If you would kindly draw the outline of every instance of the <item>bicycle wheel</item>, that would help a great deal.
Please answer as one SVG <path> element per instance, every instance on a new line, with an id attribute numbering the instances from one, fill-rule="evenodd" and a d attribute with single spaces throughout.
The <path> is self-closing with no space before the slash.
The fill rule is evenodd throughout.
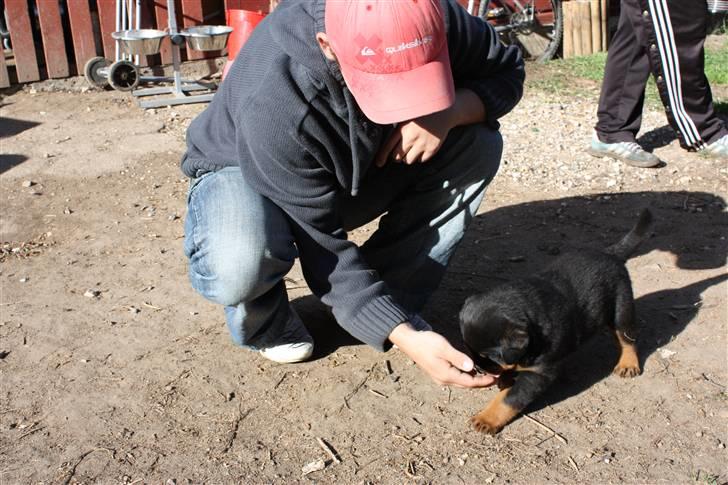
<path id="1" fill-rule="evenodd" d="M 561 0 L 501 0 L 487 2 L 483 1 L 485 8 L 479 12 L 482 18 L 492 23 L 504 42 L 517 45 L 521 48 L 524 58 L 541 62 L 547 61 L 554 57 L 561 43 L 563 32 L 563 18 Z"/>

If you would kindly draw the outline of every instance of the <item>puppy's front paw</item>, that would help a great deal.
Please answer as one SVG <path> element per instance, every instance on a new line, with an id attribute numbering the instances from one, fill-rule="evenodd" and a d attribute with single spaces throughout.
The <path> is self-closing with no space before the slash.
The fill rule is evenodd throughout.
<path id="1" fill-rule="evenodd" d="M 477 431 L 489 434 L 494 435 L 501 431 L 505 425 L 495 422 L 492 416 L 489 416 L 487 412 L 482 412 L 470 418 L 470 422 Z"/>
<path id="2" fill-rule="evenodd" d="M 638 364 L 634 363 L 626 364 L 620 362 L 614 369 L 614 373 L 619 376 L 623 378 L 631 378 L 635 377 L 641 373 L 641 370 Z"/>

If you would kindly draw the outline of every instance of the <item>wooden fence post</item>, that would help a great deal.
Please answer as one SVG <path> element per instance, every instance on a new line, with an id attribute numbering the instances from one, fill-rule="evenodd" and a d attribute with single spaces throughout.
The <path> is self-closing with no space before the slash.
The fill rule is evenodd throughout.
<path id="1" fill-rule="evenodd" d="M 581 1 L 577 3 L 579 10 L 579 32 L 581 44 L 581 49 L 582 55 L 589 55 L 593 52 L 592 48 L 591 27 L 591 14 L 590 3 L 587 1 Z"/>
<path id="2" fill-rule="evenodd" d="M 28 2 L 24 0 L 6 0 L 5 5 L 15 60 L 18 82 L 25 82 L 36 81 L 40 79 L 40 75 L 38 67 L 38 63 L 28 10 Z"/>
<path id="3" fill-rule="evenodd" d="M 590 7 L 592 47 L 592 52 L 601 52 L 603 49 L 601 39 L 601 29 L 602 25 L 601 20 L 601 15 L 600 0 L 590 0 Z"/>
<path id="4" fill-rule="evenodd" d="M 562 4 L 562 10 L 564 25 L 562 44 L 562 54 L 564 59 L 568 59 L 574 56 L 573 30 L 574 26 L 573 9 L 573 2 L 567 1 Z"/>

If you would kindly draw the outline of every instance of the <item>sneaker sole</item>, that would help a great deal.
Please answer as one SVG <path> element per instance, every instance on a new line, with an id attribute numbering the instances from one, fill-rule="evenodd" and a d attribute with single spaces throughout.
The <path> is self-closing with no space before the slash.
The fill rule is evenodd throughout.
<path id="1" fill-rule="evenodd" d="M 298 354 L 294 354 L 290 356 L 286 357 L 280 357 L 267 353 L 263 350 L 258 351 L 260 355 L 270 361 L 278 363 L 283 364 L 299 363 L 308 360 L 312 356 L 314 348 L 312 343 L 311 346 L 307 349 Z"/>
<path id="2" fill-rule="evenodd" d="M 650 161 L 640 162 L 608 152 L 601 152 L 588 148 L 587 153 L 594 157 L 601 158 L 605 157 L 619 160 L 631 166 L 639 168 L 653 168 L 658 166 L 662 162 L 658 159 L 655 161 Z"/>

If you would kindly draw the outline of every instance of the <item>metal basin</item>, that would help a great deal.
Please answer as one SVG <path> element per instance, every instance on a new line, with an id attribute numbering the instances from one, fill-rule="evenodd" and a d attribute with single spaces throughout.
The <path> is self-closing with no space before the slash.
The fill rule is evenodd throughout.
<path id="1" fill-rule="evenodd" d="M 162 40 L 170 34 L 163 31 L 152 29 L 139 29 L 137 30 L 129 30 L 113 32 L 112 37 L 119 42 L 121 50 L 126 54 L 139 55 L 152 55 L 158 53 L 160 50 Z"/>
<path id="2" fill-rule="evenodd" d="M 228 26 L 208 25 L 201 25 L 199 26 L 189 27 L 181 31 L 180 35 L 184 36 L 187 42 L 188 47 L 194 50 L 203 51 L 217 51 L 222 49 L 226 46 L 227 40 L 233 28 Z"/>

